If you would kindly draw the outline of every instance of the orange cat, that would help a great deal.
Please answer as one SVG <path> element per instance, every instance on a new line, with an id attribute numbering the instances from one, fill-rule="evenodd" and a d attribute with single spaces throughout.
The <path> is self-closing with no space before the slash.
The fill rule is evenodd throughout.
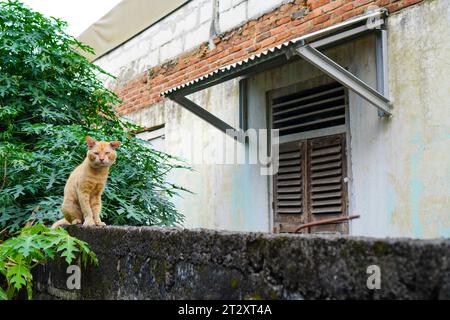
<path id="1" fill-rule="evenodd" d="M 106 225 L 100 220 L 101 202 L 101 196 L 107 181 L 110 166 L 116 161 L 116 154 L 115 149 L 121 145 L 119 141 L 106 142 L 102 141 L 98 142 L 88 136 L 86 139 L 88 150 L 86 158 L 71 174 L 65 185 L 64 194 L 64 198 L 61 210 L 64 214 L 64 218 L 54 223 L 51 228 L 53 228 L 63 225 L 84 223 L 82 224 L 86 226 L 99 225 Z"/>

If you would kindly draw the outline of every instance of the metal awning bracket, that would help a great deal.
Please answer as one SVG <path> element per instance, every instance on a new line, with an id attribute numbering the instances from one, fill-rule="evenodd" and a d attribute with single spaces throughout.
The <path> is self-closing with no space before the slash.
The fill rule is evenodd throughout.
<path id="1" fill-rule="evenodd" d="M 311 44 L 300 44 L 299 46 L 295 47 L 294 52 L 299 56 L 309 62 L 329 76 L 342 84 L 366 100 L 379 109 L 382 115 L 386 116 L 390 116 L 392 106 L 390 100 L 382 94 L 348 71 L 313 47 Z"/>
<path id="2" fill-rule="evenodd" d="M 169 97 L 170 99 L 176 102 L 186 109 L 194 114 L 212 125 L 218 129 L 236 139 L 237 134 L 242 130 L 237 130 L 233 127 L 197 104 L 188 98 L 182 95 L 174 95 Z"/>
<path id="3" fill-rule="evenodd" d="M 387 35 L 385 23 L 383 17 L 387 16 L 387 9 L 379 8 L 356 17 L 286 42 L 242 60 L 220 68 L 186 83 L 162 92 L 161 95 L 169 98 L 228 135 L 241 142 L 246 139 L 241 139 L 247 127 L 247 86 L 245 81 L 240 81 L 239 129 L 236 129 L 186 97 L 190 94 L 213 86 L 235 78 L 239 76 L 245 76 L 273 68 L 283 64 L 294 56 L 299 56 L 309 62 L 340 83 L 377 107 L 379 115 L 383 117 L 391 115 L 391 103 L 388 97 L 387 41 Z M 377 31 L 376 44 L 377 86 L 376 90 L 332 60 L 327 57 L 318 50 L 333 46 L 372 31 Z"/>

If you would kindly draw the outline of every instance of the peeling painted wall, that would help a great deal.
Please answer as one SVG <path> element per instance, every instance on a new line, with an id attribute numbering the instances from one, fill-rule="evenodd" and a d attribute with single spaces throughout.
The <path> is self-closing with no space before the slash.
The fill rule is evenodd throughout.
<path id="1" fill-rule="evenodd" d="M 445 0 L 431 0 L 391 15 L 388 20 L 389 91 L 394 104 L 392 119 L 380 119 L 377 110 L 355 94 L 350 93 L 348 146 L 349 170 L 349 213 L 362 215 L 360 219 L 351 221 L 350 233 L 356 235 L 381 236 L 405 236 L 426 238 L 450 235 L 450 54 L 450 3 Z M 192 160 L 194 171 L 173 173 L 171 179 L 195 192 L 176 199 L 176 205 L 186 217 L 185 226 L 247 231 L 271 231 L 269 188 L 267 177 L 259 175 L 259 165 L 247 166 L 214 164 L 229 147 L 224 145 L 227 137 L 207 123 L 169 100 L 126 116 L 146 127 L 166 123 L 166 151 L 175 155 Z M 299 61 L 249 78 L 249 128 L 266 128 L 266 93 L 271 90 L 301 82 L 322 74 L 306 62 Z M 372 86 L 376 86 L 374 37 L 366 37 L 327 51 L 328 55 Z M 237 79 L 195 94 L 191 97 L 194 101 L 233 126 L 238 127 L 239 88 Z M 204 159 L 201 165 L 200 155 Z"/>
<path id="2" fill-rule="evenodd" d="M 184 193 L 182 198 L 174 198 L 176 206 L 186 216 L 185 227 L 200 227 L 233 230 L 267 230 L 268 217 L 262 222 L 259 212 L 267 212 L 268 203 L 264 202 L 257 203 L 253 202 L 253 206 L 246 207 L 241 204 L 248 200 L 247 194 L 253 187 L 251 182 L 249 168 L 224 164 L 224 159 L 226 152 L 230 152 L 233 145 L 231 139 L 212 126 L 173 102 L 166 100 L 161 104 L 126 116 L 131 120 L 146 126 L 158 125 L 165 122 L 166 152 L 187 160 L 194 170 L 173 172 L 170 178 L 173 182 L 189 188 L 194 194 Z M 238 115 L 239 103 L 239 94 L 238 79 L 192 95 L 191 99 L 231 125 L 237 127 L 239 123 Z M 254 219 L 250 220 L 244 217 L 254 214 Z M 154 107 L 156 111 L 151 111 Z"/>
<path id="3" fill-rule="evenodd" d="M 370 220 L 360 220 L 355 232 L 359 234 L 425 237 L 450 236 L 450 63 L 450 2 L 445 0 L 434 0 L 409 8 L 389 17 L 388 24 L 390 94 L 394 103 L 393 118 L 385 123 L 364 120 L 364 131 L 373 130 L 377 137 L 370 142 L 374 149 L 379 149 L 383 156 L 373 160 L 370 170 L 379 167 L 384 176 L 382 183 L 368 186 L 376 196 L 378 202 L 384 204 L 379 213 L 372 212 Z M 363 215 L 369 206 L 361 206 L 360 210 Z M 377 220 L 383 223 L 374 225 L 374 231 L 370 226 Z"/>

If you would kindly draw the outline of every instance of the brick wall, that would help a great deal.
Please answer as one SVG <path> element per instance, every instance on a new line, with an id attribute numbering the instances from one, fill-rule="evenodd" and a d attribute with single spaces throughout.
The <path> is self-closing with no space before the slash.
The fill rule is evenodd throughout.
<path id="1" fill-rule="evenodd" d="M 296 37 L 322 29 L 363 13 L 370 6 L 375 5 L 386 8 L 392 13 L 425 0 L 297 0 L 284 4 L 272 11 L 246 23 L 235 29 L 220 35 L 214 39 L 215 48 L 210 50 L 207 42 L 192 50 L 183 53 L 177 57 L 153 68 L 124 83 L 117 82 L 114 89 L 123 101 L 122 105 L 118 107 L 118 112 L 124 115 L 153 104 L 163 99 L 160 95 L 161 92 L 191 80 L 225 65 L 242 60 L 254 54 Z"/>

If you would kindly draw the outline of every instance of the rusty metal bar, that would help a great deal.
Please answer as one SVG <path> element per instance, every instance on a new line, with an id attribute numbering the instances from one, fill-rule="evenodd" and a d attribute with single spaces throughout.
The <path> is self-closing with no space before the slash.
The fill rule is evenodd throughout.
<path id="1" fill-rule="evenodd" d="M 359 215 L 355 215 L 351 216 L 326 219 L 319 221 L 312 222 L 301 225 L 294 231 L 295 233 L 301 230 L 302 229 L 319 225 L 330 224 L 341 222 L 358 218 L 361 216 Z"/>

